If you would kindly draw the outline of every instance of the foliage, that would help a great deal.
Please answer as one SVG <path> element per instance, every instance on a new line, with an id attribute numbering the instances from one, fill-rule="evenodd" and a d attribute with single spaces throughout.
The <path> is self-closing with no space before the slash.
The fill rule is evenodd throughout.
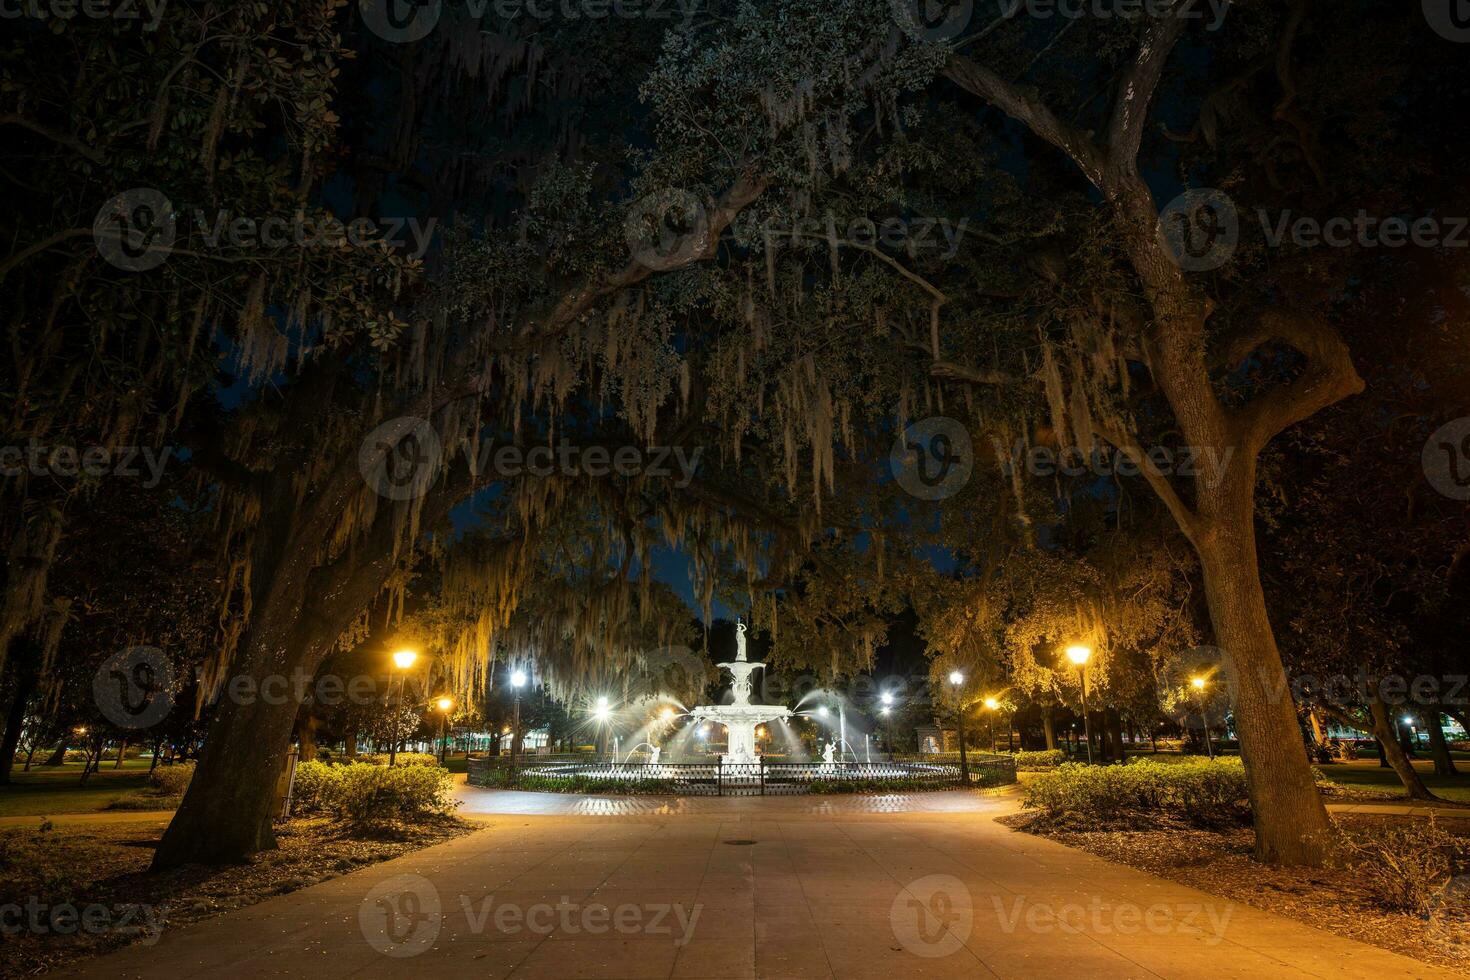
<path id="1" fill-rule="evenodd" d="M 1411 819 L 1362 837 L 1338 832 L 1339 853 L 1377 903 L 1385 909 L 1427 915 L 1433 910 L 1453 878 L 1470 870 L 1470 842 L 1445 832 L 1432 817 L 1427 820 Z"/>
<path id="2" fill-rule="evenodd" d="M 394 766 L 427 766 L 436 767 L 440 765 L 438 757 L 432 753 L 406 752 L 397 752 L 394 761 Z M 388 766 L 390 757 L 388 753 L 358 753 L 357 762 L 375 765 Z"/>
<path id="3" fill-rule="evenodd" d="M 1069 762 L 1024 782 L 1023 806 L 1041 811 L 1045 819 L 1080 829 L 1101 827 L 1125 821 L 1170 819 L 1207 827 L 1244 822 L 1248 818 L 1245 770 L 1238 757 L 1162 764 L 1141 758 L 1119 766 L 1093 766 Z"/>
<path id="4" fill-rule="evenodd" d="M 1067 762 L 1067 755 L 1065 751 L 1056 748 L 1056 750 L 1022 751 L 1018 752 L 1014 755 L 1017 771 L 1041 771 L 1055 768 Z"/>
<path id="5" fill-rule="evenodd" d="M 323 813 L 355 825 L 418 817 L 447 815 L 458 805 L 452 798 L 453 778 L 446 770 L 422 764 L 389 767 L 364 763 L 337 765 L 309 762 L 298 764 L 293 792 L 293 809 L 299 813 Z"/>
<path id="6" fill-rule="evenodd" d="M 183 762 L 170 765 L 159 765 L 149 773 L 146 792 L 158 796 L 182 796 L 194 774 L 195 762 Z"/>

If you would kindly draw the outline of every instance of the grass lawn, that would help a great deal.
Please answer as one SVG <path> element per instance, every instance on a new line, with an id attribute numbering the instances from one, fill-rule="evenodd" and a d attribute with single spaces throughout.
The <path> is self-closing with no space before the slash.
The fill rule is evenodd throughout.
<path id="1" fill-rule="evenodd" d="M 116 798 L 144 787 L 149 767 L 148 760 L 126 760 L 121 769 L 114 769 L 111 762 L 104 762 L 101 769 L 91 775 L 85 785 L 80 785 L 81 763 L 71 763 L 58 767 L 45 768 L 34 766 L 28 773 L 16 768 L 11 773 L 12 785 L 0 786 L 0 816 L 48 816 L 56 814 L 83 813 L 100 811 Z"/>
<path id="2" fill-rule="evenodd" d="M 1349 788 L 1371 791 L 1383 791 L 1387 795 L 1402 796 L 1402 785 L 1392 769 L 1380 767 L 1375 759 L 1318 766 L 1318 771 L 1329 780 Z M 1447 800 L 1470 805 L 1470 766 L 1457 759 L 1462 774 L 1452 777 L 1439 777 L 1434 774 L 1432 761 L 1425 759 L 1414 760 L 1414 765 L 1430 791 Z"/>

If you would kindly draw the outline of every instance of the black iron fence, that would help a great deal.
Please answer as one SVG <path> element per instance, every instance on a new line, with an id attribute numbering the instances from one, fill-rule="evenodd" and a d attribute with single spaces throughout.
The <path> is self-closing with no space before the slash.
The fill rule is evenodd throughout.
<path id="1" fill-rule="evenodd" d="M 959 766 L 945 763 L 836 762 L 786 762 L 726 763 L 719 761 L 667 763 L 626 763 L 524 759 L 514 768 L 505 757 L 470 758 L 468 781 L 474 785 L 589 793 L 657 793 L 687 795 L 788 795 L 815 792 L 899 792 L 960 787 L 964 782 Z M 968 759 L 969 785 L 981 787 L 1005 785 L 1016 782 L 1015 762 L 1010 756 L 979 754 Z"/>

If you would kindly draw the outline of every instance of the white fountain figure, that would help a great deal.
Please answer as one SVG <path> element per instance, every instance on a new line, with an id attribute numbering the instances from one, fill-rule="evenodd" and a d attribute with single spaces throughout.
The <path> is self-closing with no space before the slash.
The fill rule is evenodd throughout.
<path id="1" fill-rule="evenodd" d="M 656 746 L 652 748 L 650 756 L 650 765 L 658 765 L 659 763 L 661 751 L 661 747 Z"/>
<path id="2" fill-rule="evenodd" d="M 819 768 L 819 772 L 828 773 L 835 771 L 835 747 L 833 742 L 829 741 L 825 745 L 822 755 L 824 761 Z"/>
<path id="3" fill-rule="evenodd" d="M 697 724 L 707 721 L 716 722 L 725 726 L 728 738 L 727 752 L 720 757 L 724 764 L 755 764 L 760 760 L 755 748 L 755 730 L 758 725 L 774 720 L 781 720 L 791 716 L 792 711 L 784 706 L 751 704 L 752 684 L 751 674 L 765 665 L 747 660 L 746 641 L 746 624 L 737 620 L 737 655 L 735 661 L 718 664 L 722 668 L 729 671 L 732 677 L 733 703 L 729 705 L 707 705 L 694 707 L 690 713 Z"/>

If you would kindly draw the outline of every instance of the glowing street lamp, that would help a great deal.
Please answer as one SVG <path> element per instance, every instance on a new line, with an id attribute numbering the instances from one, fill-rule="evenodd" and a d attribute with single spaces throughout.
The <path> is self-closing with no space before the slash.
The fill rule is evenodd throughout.
<path id="1" fill-rule="evenodd" d="M 1087 703 L 1088 688 L 1087 681 L 1086 666 L 1091 657 L 1093 651 L 1089 646 L 1081 644 L 1075 644 L 1067 647 L 1065 652 L 1068 659 L 1078 668 L 1080 685 L 1082 694 L 1082 703 L 1084 726 L 1084 735 L 1086 743 L 1088 763 L 1093 764 L 1093 758 L 1090 729 L 1090 716 Z"/>
<path id="2" fill-rule="evenodd" d="M 440 713 L 440 763 L 444 766 L 447 750 L 446 727 L 448 717 L 454 706 L 454 700 L 448 696 L 441 696 L 436 701 L 436 706 Z"/>
<path id="3" fill-rule="evenodd" d="M 392 741 L 390 747 L 390 755 L 389 766 L 392 767 L 396 762 L 396 752 L 399 740 L 399 708 L 401 704 L 403 688 L 406 683 L 406 677 L 400 679 L 400 705 L 393 705 L 391 698 L 393 671 L 389 672 L 389 695 L 390 707 L 393 711 L 392 722 Z M 391 657 L 393 666 L 400 672 L 405 672 L 411 668 L 416 660 L 418 655 L 416 651 L 404 648 L 394 652 Z"/>
<path id="4" fill-rule="evenodd" d="M 817 715 L 823 718 L 827 717 L 828 713 L 828 708 L 824 705 L 822 705 L 817 707 Z"/>
<path id="5" fill-rule="evenodd" d="M 997 744 L 994 732 L 994 718 L 996 710 L 1000 707 L 997 699 L 993 697 L 984 697 L 983 704 L 988 713 L 988 722 L 992 753 L 997 753 Z"/>
<path id="6" fill-rule="evenodd" d="M 1190 681 L 1191 685 L 1196 693 L 1195 697 L 1203 728 L 1208 757 L 1214 759 L 1212 737 L 1202 695 L 1206 686 L 1206 678 L 1202 676 L 1195 676 Z"/>
<path id="7" fill-rule="evenodd" d="M 513 670 L 509 678 L 514 694 L 513 718 L 511 752 L 511 761 L 513 772 L 518 764 L 518 754 L 520 738 L 520 719 L 521 689 L 527 681 L 527 676 L 524 670 L 518 668 Z"/>
<path id="8" fill-rule="evenodd" d="M 964 706 L 961 688 L 965 680 L 963 673 L 956 669 L 951 671 L 948 676 L 949 682 L 955 690 L 957 708 L 958 736 L 960 755 L 960 771 L 963 785 L 968 787 L 970 782 L 966 750 L 966 740 L 964 726 Z"/>
<path id="9" fill-rule="evenodd" d="M 671 722 L 675 716 L 674 710 L 670 707 L 665 706 L 660 713 L 660 719 L 666 723 Z"/>

